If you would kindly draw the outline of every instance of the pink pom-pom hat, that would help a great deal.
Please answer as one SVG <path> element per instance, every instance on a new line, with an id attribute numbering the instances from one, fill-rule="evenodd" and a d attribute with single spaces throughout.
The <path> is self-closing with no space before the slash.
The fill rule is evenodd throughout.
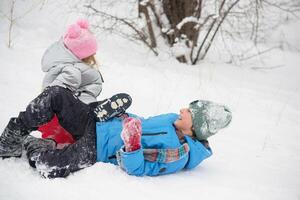
<path id="1" fill-rule="evenodd" d="M 97 43 L 96 38 L 89 30 L 89 25 L 88 21 L 84 19 L 79 19 L 76 23 L 69 26 L 63 38 L 63 41 L 65 45 L 77 58 L 81 59 L 86 58 L 90 56 L 95 54 L 97 50 Z"/>

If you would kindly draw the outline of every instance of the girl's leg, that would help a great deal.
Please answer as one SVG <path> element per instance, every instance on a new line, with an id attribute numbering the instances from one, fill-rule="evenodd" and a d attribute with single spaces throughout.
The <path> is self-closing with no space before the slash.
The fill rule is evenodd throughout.
<path id="1" fill-rule="evenodd" d="M 8 124 L 0 137 L 0 157 L 21 156 L 23 140 L 27 137 L 32 130 L 36 130 L 39 126 L 48 122 L 53 118 L 54 114 L 57 115 L 60 123 L 67 131 L 71 133 L 74 139 L 77 140 L 84 134 L 85 128 L 87 123 L 90 118 L 94 118 L 93 114 L 88 106 L 73 96 L 72 92 L 65 88 L 57 86 L 53 86 L 46 89 L 26 107 L 26 111 L 20 113 L 17 118 L 11 118 Z"/>
<path id="2" fill-rule="evenodd" d="M 85 104 L 75 97 L 71 91 L 65 88 L 57 86 L 54 86 L 47 88 L 36 98 L 27 106 L 26 111 L 19 114 L 19 117 L 23 124 L 30 129 L 35 129 L 51 120 L 56 113 L 60 124 L 64 128 L 70 133 L 71 133 L 75 140 L 79 139 L 84 133 L 84 128 L 89 119 L 94 117 L 89 106 Z"/>

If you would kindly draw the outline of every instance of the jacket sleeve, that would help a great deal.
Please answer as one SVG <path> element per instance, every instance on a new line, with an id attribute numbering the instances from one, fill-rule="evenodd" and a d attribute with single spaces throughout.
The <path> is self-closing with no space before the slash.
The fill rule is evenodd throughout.
<path id="1" fill-rule="evenodd" d="M 92 94 L 92 96 L 96 98 L 98 96 L 99 96 L 102 90 L 102 82 L 95 82 L 95 83 L 88 85 L 81 90 L 84 92 L 89 92 L 87 93 Z"/>
<path id="2" fill-rule="evenodd" d="M 68 65 L 64 67 L 60 73 L 56 78 L 50 85 L 50 86 L 57 85 L 64 86 L 73 91 L 77 90 L 81 83 L 81 74 L 80 70 L 79 70 L 72 65 Z"/>
<path id="3" fill-rule="evenodd" d="M 100 72 L 99 72 L 95 70 L 91 71 L 95 74 L 100 74 L 95 78 L 97 79 L 91 79 L 91 82 L 83 86 L 82 85 L 80 89 L 79 87 L 79 91 L 86 92 L 90 95 L 91 95 L 96 98 L 98 96 L 99 96 L 102 90 L 102 82 L 103 82 L 101 77 Z"/>
<path id="4" fill-rule="evenodd" d="M 186 169 L 190 169 L 194 168 L 198 165 L 205 159 L 211 156 L 212 155 L 212 151 L 209 149 L 208 149 L 198 141 L 191 138 L 187 136 L 185 136 L 186 141 L 188 144 L 190 148 L 189 155 L 189 159 L 185 167 Z"/>
<path id="5" fill-rule="evenodd" d="M 182 158 L 174 162 L 169 163 L 153 162 L 148 161 L 144 159 L 143 150 L 142 148 L 132 152 L 125 152 L 122 147 L 117 153 L 117 157 L 120 167 L 130 175 L 141 176 L 147 175 L 150 176 L 156 176 L 158 175 L 174 173 L 184 168 L 186 161 L 187 163 L 188 156 Z"/>

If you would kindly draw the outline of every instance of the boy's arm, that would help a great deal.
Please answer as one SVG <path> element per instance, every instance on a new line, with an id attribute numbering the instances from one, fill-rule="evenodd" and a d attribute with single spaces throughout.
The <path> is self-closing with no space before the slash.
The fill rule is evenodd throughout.
<path id="1" fill-rule="evenodd" d="M 141 148 L 135 151 L 129 152 L 125 152 L 122 147 L 121 150 L 117 152 L 117 156 L 118 162 L 122 169 L 125 171 L 130 175 L 141 176 L 146 175 L 151 176 L 155 176 L 163 174 L 167 174 L 176 172 L 184 168 L 186 162 L 187 162 L 188 158 L 188 154 L 185 156 L 173 162 L 169 163 L 159 162 L 155 161 L 151 161 L 145 160 L 144 154 L 143 153 L 143 149 Z"/>
<path id="2" fill-rule="evenodd" d="M 144 160 L 144 157 L 142 148 L 139 149 L 135 151 L 129 152 L 125 152 L 124 148 L 121 148 L 117 153 L 117 157 L 120 167 L 130 175 L 140 176 L 147 175 L 153 176 L 157 175 L 159 171 L 159 167 L 157 163 L 150 163 Z"/>
<path id="3" fill-rule="evenodd" d="M 188 144 L 190 148 L 189 155 L 189 159 L 185 167 L 186 169 L 190 169 L 194 168 L 198 165 L 205 159 L 211 156 L 212 154 L 212 152 L 210 148 L 207 148 L 201 143 L 197 140 L 193 140 L 193 139 L 187 136 L 185 136 L 185 139 Z"/>

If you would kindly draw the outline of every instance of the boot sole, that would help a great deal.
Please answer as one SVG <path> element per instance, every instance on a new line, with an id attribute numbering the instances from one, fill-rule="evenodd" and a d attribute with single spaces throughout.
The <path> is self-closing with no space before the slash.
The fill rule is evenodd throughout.
<path id="1" fill-rule="evenodd" d="M 125 112 L 130 106 L 132 102 L 132 101 L 131 97 L 127 94 L 123 93 L 120 93 L 113 96 L 106 101 L 99 105 L 97 107 L 95 110 L 96 111 L 95 113 L 100 121 L 105 121 L 116 116 Z"/>

